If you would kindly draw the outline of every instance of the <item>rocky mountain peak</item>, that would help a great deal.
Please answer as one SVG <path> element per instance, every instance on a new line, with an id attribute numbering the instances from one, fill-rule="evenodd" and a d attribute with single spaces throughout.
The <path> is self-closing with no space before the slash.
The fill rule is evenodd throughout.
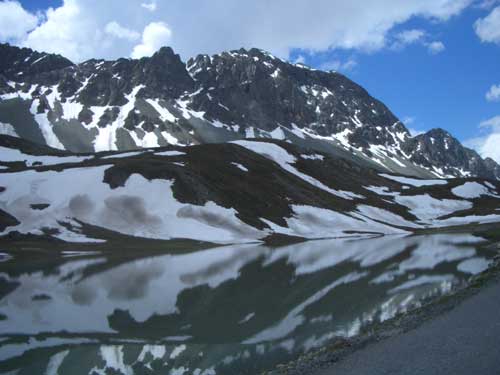
<path id="1" fill-rule="evenodd" d="M 383 130 L 394 126 L 399 121 L 384 105 L 372 97 L 361 87 L 340 74 L 315 70 L 305 66 L 291 64 L 258 49 L 254 48 L 249 50 L 243 49 L 226 52 L 212 56 L 202 55 L 190 60 L 187 65 L 189 71 L 195 80 L 200 91 L 192 100 L 192 107 L 199 111 L 203 110 L 209 118 L 215 118 L 230 126 L 237 126 L 244 131 L 252 132 L 255 127 L 269 132 L 281 128 L 292 130 L 298 128 L 318 137 L 330 137 L 334 134 L 344 132 L 342 139 L 348 138 L 356 147 L 367 147 L 368 143 L 376 143 L 395 142 L 392 137 Z M 398 123 L 396 131 L 407 133 L 406 127 Z M 360 130 L 362 124 L 373 129 L 368 131 Z M 231 109 L 224 112 L 220 107 Z"/>
<path id="2" fill-rule="evenodd" d="M 493 160 L 484 161 L 477 153 L 464 147 L 444 129 L 435 129 L 413 138 L 403 123 L 381 102 L 373 97 L 362 87 L 340 73 L 316 70 L 304 65 L 290 63 L 257 48 L 235 50 L 212 55 L 199 55 L 185 63 L 170 47 L 163 47 L 150 57 L 109 61 L 92 59 L 77 65 L 60 56 L 41 53 L 1 44 L 0 51 L 9 57 L 0 61 L 0 122 L 9 125 L 9 134 L 15 133 L 32 141 L 74 151 L 95 151 L 163 146 L 169 144 L 186 145 L 226 141 L 247 138 L 274 138 L 331 153 L 382 170 L 425 177 L 478 176 L 489 178 L 500 178 L 499 167 Z"/>
<path id="3" fill-rule="evenodd" d="M 434 170 L 439 173 L 453 175 L 452 171 L 457 170 L 461 172 L 463 176 L 478 176 L 492 178 L 499 178 L 498 170 L 494 167 L 495 161 L 486 162 L 475 151 L 465 147 L 455 138 L 450 133 L 443 129 L 437 128 L 412 138 L 405 144 L 405 149 L 412 154 L 412 160 L 418 164 Z"/>
<path id="4" fill-rule="evenodd" d="M 10 80 L 15 81 L 25 80 L 33 76 L 73 66 L 73 64 L 70 60 L 55 54 L 42 53 L 34 51 L 28 48 L 22 48 L 14 47 L 8 44 L 0 44 L 0 56 L 3 56 L 0 60 L 0 74 Z"/>

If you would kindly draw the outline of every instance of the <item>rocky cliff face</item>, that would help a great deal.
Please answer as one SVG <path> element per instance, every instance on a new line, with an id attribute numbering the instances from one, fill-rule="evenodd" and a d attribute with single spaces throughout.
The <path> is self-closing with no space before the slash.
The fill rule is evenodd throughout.
<path id="1" fill-rule="evenodd" d="M 458 141 L 442 130 L 433 130 L 423 135 L 412 138 L 406 128 L 385 105 L 371 96 L 361 87 L 339 73 L 315 70 L 303 65 L 291 64 L 258 49 L 232 51 L 213 56 L 201 55 L 185 63 L 169 48 L 165 47 L 149 58 L 110 61 L 92 60 L 76 65 L 61 56 L 40 53 L 3 44 L 0 48 L 3 57 L 0 63 L 0 131 L 57 148 L 80 152 L 134 149 L 146 147 L 216 143 L 245 138 L 270 138 L 283 140 L 353 160 L 376 169 L 418 176 L 456 177 L 477 176 L 488 178 L 500 178 L 500 167 L 492 160 L 483 160 L 473 151 L 463 147 Z"/>
<path id="2" fill-rule="evenodd" d="M 297 128 L 313 136 L 326 137 L 342 133 L 353 147 L 366 147 L 370 144 L 396 144 L 390 133 L 397 132 L 408 135 L 407 131 L 394 115 L 381 103 L 372 97 L 362 88 L 339 73 L 314 70 L 302 65 L 292 65 L 256 49 L 225 53 L 211 57 L 203 55 L 189 61 L 187 67 L 196 82 L 198 91 L 192 98 L 192 108 L 205 112 L 207 118 L 220 121 L 229 126 L 236 126 L 241 133 L 253 132 L 252 128 L 270 132 L 282 128 L 293 130 Z"/>
<path id="3" fill-rule="evenodd" d="M 476 152 L 461 145 L 459 141 L 443 129 L 433 129 L 428 132 L 410 139 L 404 144 L 403 148 L 407 153 L 411 155 L 410 159 L 417 164 L 434 171 L 439 174 L 453 175 L 456 170 L 463 176 L 487 176 L 492 173 L 496 178 L 500 177 L 498 164 L 491 159 L 483 160 Z"/>
<path id="4" fill-rule="evenodd" d="M 52 72 L 56 72 L 62 69 L 73 66 L 71 61 L 59 55 L 50 54 L 37 52 L 27 48 L 20 48 L 12 47 L 7 44 L 0 44 L 0 53 L 2 57 L 0 60 L 0 71 L 3 79 L 26 82 L 33 81 L 40 81 L 45 74 L 45 82 L 48 82 L 51 76 L 59 80 L 58 74 L 46 74 Z"/>

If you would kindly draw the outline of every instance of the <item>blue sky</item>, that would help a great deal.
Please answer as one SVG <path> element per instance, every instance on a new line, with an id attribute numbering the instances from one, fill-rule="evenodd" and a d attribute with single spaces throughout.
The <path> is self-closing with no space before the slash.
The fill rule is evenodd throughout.
<path id="1" fill-rule="evenodd" d="M 19 2 L 24 6 L 24 8 L 30 11 L 34 12 L 38 11 L 42 11 L 50 7 L 54 7 L 53 8 L 61 6 L 63 2 L 62 0 L 58 0 L 54 1 L 50 0 L 24 0 Z"/>
<path id="2" fill-rule="evenodd" d="M 474 146 L 483 156 L 491 156 L 500 161 L 500 152 L 495 145 L 496 139 L 500 140 L 500 76 L 498 66 L 500 59 L 500 0 L 319 0 L 303 5 L 303 1 L 277 0 L 271 3 L 264 0 L 253 1 L 215 0 L 204 2 L 196 0 L 132 0 L 125 2 L 114 0 L 68 0 L 64 1 L 20 0 L 23 10 L 35 17 L 37 25 L 33 31 L 33 19 L 26 21 L 26 29 L 10 35 L 0 32 L 0 38 L 12 43 L 63 54 L 76 61 L 92 57 L 115 58 L 119 56 L 140 56 L 150 54 L 162 44 L 171 45 L 185 59 L 197 53 L 214 53 L 233 48 L 257 46 L 291 61 L 301 61 L 315 68 L 334 69 L 344 73 L 386 104 L 410 128 L 421 131 L 442 127 L 470 146 Z M 497 93 L 486 100 L 486 93 L 495 85 L 499 85 Z M 482 32 L 477 31 L 474 25 L 479 20 L 485 20 Z M 440 45 L 431 53 L 431 43 Z M 23 24 L 21 15 L 16 25 Z M 49 6 L 57 10 L 47 13 Z M 3 17 L 0 6 L 0 22 Z"/>
<path id="3" fill-rule="evenodd" d="M 305 56 L 307 64 L 319 68 L 324 63 L 333 59 L 343 61 L 353 60 L 357 63 L 355 67 L 344 72 L 347 76 L 363 86 L 374 96 L 383 101 L 401 119 L 412 118 L 408 127 L 423 131 L 438 127 L 444 128 L 463 141 L 478 135 L 478 124 L 499 114 L 500 106 L 499 102 L 490 102 L 485 99 L 485 94 L 494 83 L 500 83 L 500 46 L 488 43 L 482 43 L 476 34 L 473 27 L 474 21 L 485 14 L 483 9 L 471 9 L 443 24 L 436 24 L 422 19 L 414 19 L 395 29 L 422 29 L 435 36 L 444 43 L 446 50 L 433 56 L 422 44 L 407 45 L 404 49 L 395 51 L 388 49 L 372 53 L 363 53 L 346 50 L 329 51 L 325 53 L 308 55 L 302 51 L 293 51 L 292 60 L 300 55 Z"/>

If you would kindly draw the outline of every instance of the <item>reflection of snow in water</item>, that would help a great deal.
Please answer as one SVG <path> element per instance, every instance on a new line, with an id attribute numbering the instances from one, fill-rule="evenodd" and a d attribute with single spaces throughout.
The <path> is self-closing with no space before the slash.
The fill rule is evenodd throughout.
<path id="1" fill-rule="evenodd" d="M 454 279 L 454 275 L 446 275 L 432 276 L 424 275 L 412 280 L 406 282 L 388 291 L 388 293 L 391 294 L 397 293 L 406 290 L 411 289 L 418 286 L 429 284 L 436 284 L 441 285 L 443 289 L 447 290 L 451 290 L 451 283 Z"/>
<path id="2" fill-rule="evenodd" d="M 305 319 L 302 314 L 306 307 L 313 304 L 318 301 L 326 295 L 333 289 L 343 284 L 347 284 L 358 280 L 364 277 L 369 273 L 366 272 L 362 273 L 354 272 L 340 278 L 330 285 L 317 292 L 305 301 L 290 311 L 288 315 L 279 323 L 260 332 L 243 343 L 248 344 L 253 344 L 266 341 L 281 339 L 285 337 L 295 330 L 296 327 L 303 323 Z"/>
<path id="3" fill-rule="evenodd" d="M 465 260 L 458 264 L 457 269 L 462 272 L 471 274 L 475 275 L 480 273 L 487 269 L 490 263 L 491 262 L 484 258 L 472 258 Z"/>
<path id="4" fill-rule="evenodd" d="M 23 275 L 16 279 L 21 285 L 2 301 L 0 308 L 10 319 L 4 323 L 0 322 L 0 331 L 5 332 L 13 327 L 22 327 L 24 333 L 63 329 L 74 332 L 94 330 L 109 332 L 107 317 L 117 308 L 128 310 L 137 321 L 144 321 L 153 314 L 167 314 L 176 312 L 177 297 L 182 290 L 206 284 L 213 288 L 228 280 L 238 279 L 240 268 L 262 256 L 264 267 L 268 267 L 282 259 L 293 265 L 297 276 L 308 275 L 347 261 L 357 263 L 367 270 L 411 249 L 411 254 L 401 261 L 397 269 L 387 269 L 379 275 L 373 275 L 372 283 L 392 282 L 410 270 L 432 269 L 439 264 L 469 258 L 476 254 L 475 245 L 481 240 L 473 235 L 454 235 L 412 236 L 408 237 L 388 236 L 366 240 L 344 240 L 307 242 L 280 248 L 276 252 L 262 246 L 249 245 L 241 246 L 231 246 L 181 255 L 168 255 L 133 261 L 90 276 L 77 283 L 73 282 L 85 268 L 105 262 L 105 258 L 68 262 L 59 267 L 58 274 L 44 274 L 40 272 Z M 288 315 L 295 323 L 283 323 L 283 326 L 292 327 L 302 324 L 304 318 L 300 313 L 303 307 L 297 306 L 297 314 L 293 309 Z M 459 271 L 466 272 L 481 266 L 477 260 L 459 265 Z M 31 296 L 48 292 L 53 299 L 34 304 Z M 315 296 L 319 291 L 302 303 L 307 304 L 316 302 Z M 66 282 L 60 282 L 66 276 L 71 276 Z M 159 290 L 163 298 L 156 298 Z M 86 319 L 73 319 L 80 315 Z M 341 278 L 333 284 L 342 283 Z"/>
<path id="5" fill-rule="evenodd" d="M 465 234 L 448 235 L 439 233 L 439 235 L 417 236 L 385 236 L 377 238 L 360 240 L 340 239 L 333 242 L 327 241 L 307 242 L 282 248 L 266 257 L 266 264 L 271 264 L 277 260 L 285 258 L 296 267 L 296 275 L 313 273 L 339 264 L 346 261 L 358 261 L 362 267 L 371 267 L 394 257 L 410 248 L 414 248 L 411 258 L 401 264 L 400 270 L 404 271 L 412 269 L 431 269 L 440 263 L 473 256 L 475 252 L 476 244 L 484 240 L 474 236 Z M 466 246 L 456 246 L 466 244 Z"/>
<path id="6" fill-rule="evenodd" d="M 108 269 L 105 258 L 83 259 L 68 258 L 64 264 L 55 267 L 54 272 L 33 272 L 14 277 L 3 274 L 4 278 L 21 284 L 0 301 L 0 311 L 9 318 L 0 322 L 0 332 L 8 333 L 14 327 L 27 333 L 67 330 L 69 332 L 111 332 L 107 318 L 116 309 L 127 310 L 139 324 L 153 315 L 163 315 L 177 312 L 178 295 L 184 290 L 207 284 L 215 292 L 224 283 L 230 281 L 237 287 L 252 285 L 260 281 L 247 279 L 254 273 L 242 273 L 242 268 L 251 263 L 259 268 L 258 275 L 274 271 L 280 263 L 294 267 L 292 273 L 276 274 L 277 282 L 287 283 L 292 291 L 297 280 L 317 278 L 321 274 L 329 278 L 327 283 L 310 283 L 310 288 L 300 288 L 300 299 L 276 320 L 266 320 L 266 300 L 285 296 L 269 296 L 265 288 L 256 288 L 253 292 L 258 293 L 263 303 L 243 312 L 234 322 L 227 322 L 234 328 L 248 333 L 244 342 L 252 347 L 256 355 L 270 355 L 270 347 L 291 352 L 319 346 L 338 336 L 350 337 L 357 334 L 369 322 L 386 320 L 419 304 L 422 298 L 447 292 L 455 280 L 464 279 L 464 273 L 477 273 L 488 265 L 487 254 L 476 255 L 479 238 L 468 235 L 442 235 L 423 236 L 389 236 L 364 240 L 349 239 L 307 242 L 276 249 L 253 245 L 231 246 L 185 254 L 166 255 L 131 261 Z M 352 306 L 332 305 L 328 300 L 346 283 L 352 293 L 365 296 Z M 125 372 L 118 347 L 104 348 L 106 367 Z M 177 345 L 180 359 L 183 352 L 189 352 L 193 342 L 197 340 L 194 321 L 176 335 L 185 333 L 183 345 Z M 0 346 L 1 357 L 5 358 L 29 347 L 40 345 L 51 346 L 57 341 L 50 341 Z M 137 355 L 145 362 L 161 357 L 165 358 L 173 351 L 164 352 L 166 346 L 146 346 Z M 51 299 L 42 301 L 32 301 L 35 294 L 49 294 Z M 233 349 L 225 356 L 244 360 L 243 352 L 237 357 Z M 62 358 L 62 354 L 51 362 L 54 368 Z M 92 267 L 101 271 L 83 276 Z M 437 266 L 446 270 L 440 274 L 435 271 Z M 210 325 L 210 317 L 205 317 Z"/>

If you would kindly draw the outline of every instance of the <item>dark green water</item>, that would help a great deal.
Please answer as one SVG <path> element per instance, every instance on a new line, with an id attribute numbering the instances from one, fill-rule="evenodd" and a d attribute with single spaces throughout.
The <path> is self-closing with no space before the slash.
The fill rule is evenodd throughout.
<path id="1" fill-rule="evenodd" d="M 255 374 L 292 359 L 305 351 L 325 345 L 338 337 L 349 337 L 355 335 L 374 322 L 385 320 L 420 304 L 423 300 L 449 292 L 453 285 L 463 283 L 473 274 L 483 270 L 495 253 L 480 249 L 482 238 L 458 234 L 411 237 L 385 237 L 366 240 L 339 240 L 315 241 L 274 249 L 256 245 L 234 246 L 177 254 L 144 256 L 145 250 L 137 249 L 137 256 L 120 257 L 118 248 L 115 255 L 68 253 L 63 257 L 24 259 L 1 255 L 0 267 L 0 373 L 27 374 L 170 374 L 174 375 Z"/>

